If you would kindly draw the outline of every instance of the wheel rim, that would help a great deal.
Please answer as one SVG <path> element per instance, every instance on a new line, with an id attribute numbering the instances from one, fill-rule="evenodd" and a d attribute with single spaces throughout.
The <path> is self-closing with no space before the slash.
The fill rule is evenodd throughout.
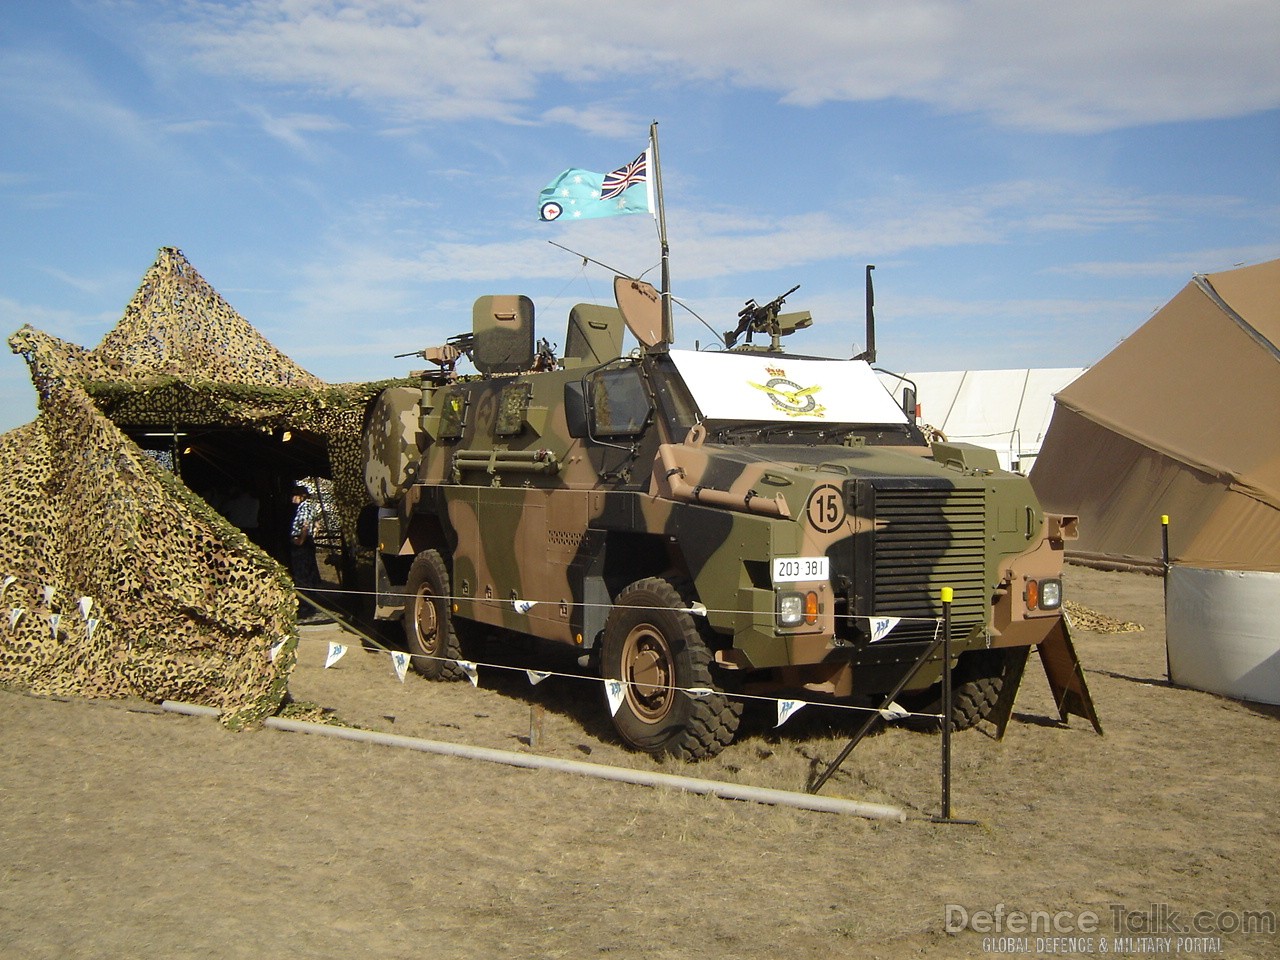
<path id="1" fill-rule="evenodd" d="M 669 713 L 673 700 L 674 661 L 665 638 L 656 628 L 647 623 L 638 625 L 628 633 L 622 648 L 622 663 L 624 678 L 627 682 L 626 700 L 636 717 L 648 723 L 660 721 Z"/>
<path id="2" fill-rule="evenodd" d="M 414 622 L 419 643 L 426 652 L 433 655 L 437 653 L 439 636 L 437 611 L 434 596 L 427 585 L 423 584 L 416 593 L 414 607 Z"/>

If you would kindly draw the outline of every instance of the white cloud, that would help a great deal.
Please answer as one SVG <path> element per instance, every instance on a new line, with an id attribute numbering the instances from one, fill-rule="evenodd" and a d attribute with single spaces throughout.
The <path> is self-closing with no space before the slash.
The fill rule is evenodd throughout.
<path id="1" fill-rule="evenodd" d="M 1182 276 L 1189 280 L 1195 274 L 1220 272 L 1273 259 L 1280 258 L 1280 243 L 1262 245 L 1212 249 L 1171 253 L 1161 258 L 1137 261 L 1100 261 L 1076 263 L 1048 269 L 1044 273 L 1104 278 L 1128 278 Z"/>
<path id="2" fill-rule="evenodd" d="M 680 0 L 653 0 L 621 26 L 617 8 L 591 0 L 492 0 L 371 0 L 354 7 L 323 0 L 264 0 L 231 6 L 204 0 L 184 9 L 184 20 L 169 25 L 207 69 L 359 100 L 406 120 L 484 118 L 527 123 L 528 106 L 542 85 L 559 80 L 582 84 L 611 79 L 621 91 L 631 87 L 724 84 L 774 93 L 780 100 L 798 105 L 904 98 L 948 112 L 977 113 L 1016 127 L 1069 132 L 1097 131 L 1167 121 L 1237 116 L 1280 106 L 1280 75 L 1274 49 L 1280 30 L 1280 6 L 1271 0 L 1125 0 L 1080 0 L 1071 4 L 1028 3 L 1024 0 L 854 0 L 791 0 L 782 10 L 773 0 L 691 3 Z M 564 122 L 605 135 L 632 135 L 632 124 L 611 120 L 607 104 L 540 111 L 540 122 Z"/>
<path id="3" fill-rule="evenodd" d="M 329 133 L 346 129 L 348 125 L 334 118 L 315 114 L 305 113 L 276 116 L 259 107 L 254 107 L 249 110 L 257 119 L 264 132 L 307 157 L 314 157 L 317 152 L 312 142 L 304 135 L 316 133 Z"/>

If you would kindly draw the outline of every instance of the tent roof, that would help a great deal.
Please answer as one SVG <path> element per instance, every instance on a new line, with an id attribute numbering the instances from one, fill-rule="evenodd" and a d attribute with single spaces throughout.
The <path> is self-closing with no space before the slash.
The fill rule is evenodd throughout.
<path id="1" fill-rule="evenodd" d="M 1196 278 L 1116 349 L 1057 395 L 1058 403 L 1092 421 L 1280 509 L 1280 438 L 1271 422 L 1280 407 L 1280 299 L 1280 259 L 1252 267 Z"/>
<path id="2" fill-rule="evenodd" d="M 143 277 L 139 289 L 125 310 L 122 318 L 91 353 L 98 378 L 135 380 L 159 376 L 176 376 L 188 382 L 201 381 L 261 387 L 296 387 L 318 389 L 325 384 L 277 349 L 223 299 L 177 248 L 160 248 L 156 260 Z"/>
<path id="3" fill-rule="evenodd" d="M 1047 509 L 1082 516 L 1078 554 L 1149 561 L 1160 554 L 1160 515 L 1171 516 L 1171 546 L 1174 559 L 1255 569 L 1280 568 L 1280 435 L 1273 423 L 1280 397 L 1280 260 L 1195 278 L 1118 347 L 1057 395 L 1057 409 L 1031 479 Z"/>

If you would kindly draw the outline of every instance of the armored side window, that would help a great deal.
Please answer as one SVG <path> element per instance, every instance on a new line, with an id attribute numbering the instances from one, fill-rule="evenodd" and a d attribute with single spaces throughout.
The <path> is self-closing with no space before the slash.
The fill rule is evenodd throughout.
<path id="1" fill-rule="evenodd" d="M 451 440 L 457 440 L 463 436 L 468 398 L 462 391 L 454 389 L 443 398 L 440 416 L 440 434 L 442 439 Z"/>
<path id="2" fill-rule="evenodd" d="M 647 427 L 652 411 L 639 370 L 633 366 L 598 371 L 590 377 L 592 432 L 598 436 L 630 436 L 642 433 Z"/>
<path id="3" fill-rule="evenodd" d="M 508 437 L 518 435 L 523 427 L 530 399 L 530 387 L 528 383 L 514 382 L 504 385 L 500 393 L 498 414 L 494 429 L 495 436 Z"/>

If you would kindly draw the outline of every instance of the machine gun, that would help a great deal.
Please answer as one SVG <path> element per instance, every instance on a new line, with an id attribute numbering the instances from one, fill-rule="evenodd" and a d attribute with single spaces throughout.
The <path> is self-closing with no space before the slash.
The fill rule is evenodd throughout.
<path id="1" fill-rule="evenodd" d="M 444 345 L 393 355 L 397 358 L 415 356 L 437 365 L 440 369 L 433 371 L 429 370 L 421 372 L 422 378 L 442 383 L 454 380 L 456 376 L 456 363 L 464 355 L 472 360 L 475 343 L 475 336 L 472 332 L 449 337 Z"/>
<path id="2" fill-rule="evenodd" d="M 745 332 L 746 344 L 752 344 L 753 333 L 768 333 L 771 337 L 771 350 L 779 351 L 782 337 L 811 325 L 812 317 L 808 311 L 781 315 L 780 309 L 786 298 L 799 289 L 799 283 L 762 307 L 752 298 L 738 314 L 739 322 L 735 329 L 724 334 L 725 349 L 732 349 Z"/>

